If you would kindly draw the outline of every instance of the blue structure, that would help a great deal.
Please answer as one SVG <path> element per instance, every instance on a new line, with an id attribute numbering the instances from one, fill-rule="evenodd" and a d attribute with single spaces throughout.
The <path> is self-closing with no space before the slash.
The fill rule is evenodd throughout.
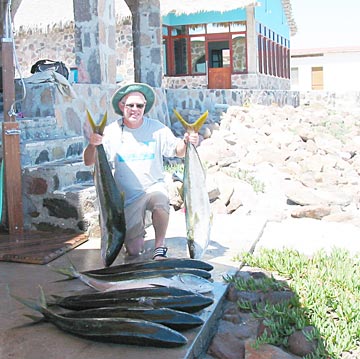
<path id="1" fill-rule="evenodd" d="M 283 4 L 290 5 L 289 1 L 273 0 L 263 0 L 265 1 L 244 7 L 222 12 L 214 11 L 203 11 L 194 13 L 177 15 L 172 12 L 163 17 L 164 72 L 169 87 L 236 88 L 253 88 L 290 89 L 290 38 L 291 28 Z"/>

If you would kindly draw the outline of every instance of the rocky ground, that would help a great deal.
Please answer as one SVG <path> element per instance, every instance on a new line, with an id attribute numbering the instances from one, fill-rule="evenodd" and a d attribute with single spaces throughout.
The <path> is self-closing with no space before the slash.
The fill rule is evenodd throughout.
<path id="1" fill-rule="evenodd" d="M 237 214 L 264 213 L 271 220 L 281 220 L 288 217 L 299 218 L 306 217 L 326 221 L 348 222 L 360 227 L 360 108 L 344 109 L 322 106 L 282 107 L 275 106 L 269 107 L 252 105 L 248 107 L 230 107 L 223 116 L 220 123 L 207 124 L 202 133 L 204 138 L 197 150 L 203 163 L 207 169 L 207 183 L 213 211 L 217 213 Z M 170 187 L 173 207 L 180 207 L 182 202 L 177 190 L 181 184 L 175 180 Z"/>
<path id="2" fill-rule="evenodd" d="M 223 116 L 220 123 L 209 123 L 202 131 L 203 140 L 198 148 L 198 152 L 207 169 L 207 184 L 213 211 L 217 213 L 238 214 L 262 214 L 270 220 L 280 222 L 289 218 L 312 218 L 320 221 L 345 222 L 360 227 L 360 108 L 339 108 L 317 104 L 312 106 L 301 106 L 297 108 L 272 106 L 268 107 L 252 105 L 248 107 L 230 107 Z M 251 345 L 264 329 L 261 320 L 256 320 L 249 314 L 238 310 L 236 302 L 242 295 L 233 288 L 228 293 L 223 316 L 219 323 L 218 330 L 208 350 L 207 358 L 240 359 L 301 358 L 312 349 L 312 343 L 307 342 L 302 333 L 295 333 L 290 340 L 292 344 L 287 351 L 269 344 L 256 349 Z M 177 190 L 182 183 L 172 180 L 170 184 L 171 201 L 175 208 L 179 208 L 183 205 Z M 288 300 L 288 294 L 270 293 L 269 298 L 273 302 Z M 239 275 L 254 276 L 259 275 L 257 271 L 239 271 Z M 360 357 L 359 351 L 342 357 L 355 359 Z M 265 298 L 254 298 L 254 293 L 251 300 L 262 300 Z"/>

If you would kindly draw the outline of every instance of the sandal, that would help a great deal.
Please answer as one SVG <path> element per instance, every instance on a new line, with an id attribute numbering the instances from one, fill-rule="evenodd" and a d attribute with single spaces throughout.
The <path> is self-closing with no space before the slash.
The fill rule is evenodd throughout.
<path id="1" fill-rule="evenodd" d="M 156 259 L 158 257 L 163 258 L 167 258 L 166 254 L 168 250 L 168 248 L 166 247 L 157 247 L 156 249 L 155 247 L 153 254 L 154 252 L 152 259 Z"/>

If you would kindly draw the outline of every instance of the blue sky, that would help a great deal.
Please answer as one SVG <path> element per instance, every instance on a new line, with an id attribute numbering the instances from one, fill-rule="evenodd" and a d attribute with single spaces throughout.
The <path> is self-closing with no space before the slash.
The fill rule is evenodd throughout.
<path id="1" fill-rule="evenodd" d="M 298 28 L 298 34 L 291 38 L 291 48 L 296 49 L 327 47 L 360 46 L 360 26 L 359 22 L 360 10 L 360 0 L 344 0 L 340 1 L 330 0 L 291 0 L 293 15 Z"/>

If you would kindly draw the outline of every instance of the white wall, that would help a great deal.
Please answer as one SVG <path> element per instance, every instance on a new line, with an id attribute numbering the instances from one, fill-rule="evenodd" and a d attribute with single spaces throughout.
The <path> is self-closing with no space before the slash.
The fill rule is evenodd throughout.
<path id="1" fill-rule="evenodd" d="M 294 79 L 292 79 L 291 89 L 301 91 L 311 91 L 311 71 L 312 67 L 323 67 L 323 75 L 324 91 L 360 91 L 360 48 L 359 51 L 347 52 L 324 52 L 324 56 L 317 56 L 295 57 L 291 57 L 291 68 L 298 68 L 298 82 Z"/>

